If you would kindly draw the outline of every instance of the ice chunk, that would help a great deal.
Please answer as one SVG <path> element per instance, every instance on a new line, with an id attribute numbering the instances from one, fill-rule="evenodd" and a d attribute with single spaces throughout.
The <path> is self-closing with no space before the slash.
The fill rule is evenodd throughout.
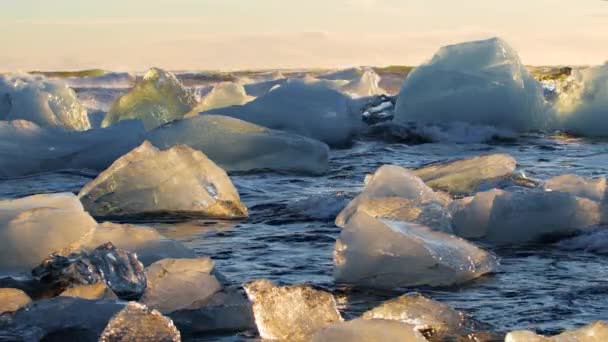
<path id="1" fill-rule="evenodd" d="M 569 174 L 571 175 L 562 175 L 548 180 L 544 185 L 545 189 L 553 191 L 567 192 L 579 197 L 587 198 L 599 202 L 603 202 L 606 194 L 606 179 L 602 177 L 601 178 L 589 179 Z"/>
<path id="2" fill-rule="evenodd" d="M 18 199 L 0 201 L 0 272 L 23 272 L 31 270 L 50 254 L 76 242 L 98 225 L 89 214 L 85 212 L 77 197 L 70 193 L 57 194 L 36 195 Z"/>
<path id="3" fill-rule="evenodd" d="M 5 326 L 0 326 L 0 331 L 13 331 L 17 341 L 22 341 L 27 336 L 29 331 L 34 330 L 38 332 L 38 341 L 60 337 L 65 340 L 76 341 L 97 341 L 112 316 L 124 308 L 125 304 L 116 301 L 96 300 L 89 300 L 73 297 L 65 297 L 61 296 L 48 300 L 36 301 L 15 313 L 12 322 Z"/>
<path id="4" fill-rule="evenodd" d="M 286 83 L 288 80 L 283 77 L 272 80 L 266 80 L 261 82 L 243 85 L 247 94 L 253 96 L 257 97 L 265 95 L 273 89 L 275 89 Z"/>
<path id="5" fill-rule="evenodd" d="M 404 83 L 398 98 L 395 113 L 395 120 L 402 123 L 413 121 L 431 123 L 462 122 L 479 125 L 487 125 L 511 129 L 517 131 L 525 131 L 545 128 L 552 124 L 551 117 L 546 109 L 541 87 L 537 81 L 533 79 L 520 60 L 516 52 L 503 39 L 493 38 L 486 40 L 470 42 L 442 47 L 429 62 L 418 67 L 410 73 Z"/>
<path id="6" fill-rule="evenodd" d="M 334 250 L 334 277 L 336 282 L 364 287 L 391 289 L 401 287 L 426 285 L 433 286 L 445 286 L 463 283 L 493 271 L 497 265 L 497 260 L 493 255 L 464 240 L 448 234 L 431 230 L 427 227 L 407 222 L 400 222 L 373 218 L 363 213 L 357 213 L 347 223 L 340 235 Z"/>
<path id="7" fill-rule="evenodd" d="M 100 245 L 109 242 L 118 248 L 136 253 L 140 261 L 145 265 L 149 265 L 159 260 L 167 258 L 194 258 L 195 254 L 193 250 L 189 249 L 180 242 L 165 237 L 159 233 L 156 229 L 149 227 L 124 224 L 116 224 L 108 222 L 101 224 L 74 246 L 75 249 L 81 249 L 87 251 L 91 251 Z"/>
<path id="8" fill-rule="evenodd" d="M 212 115 L 201 115 L 169 123 L 147 134 L 146 138 L 161 149 L 169 148 L 177 144 L 184 144 L 204 152 L 208 157 L 227 171 L 269 170 L 299 172 L 317 174 L 324 173 L 328 167 L 328 147 L 324 144 L 308 138 L 284 132 L 271 130 L 260 126 L 229 117 Z"/>
<path id="9" fill-rule="evenodd" d="M 137 299 L 142 296 L 146 287 L 146 278 L 143 268 L 136 255 L 127 251 L 117 249 L 110 243 L 97 247 L 92 253 L 72 253 L 67 256 L 53 254 L 32 271 L 32 275 L 42 283 L 53 289 L 56 294 L 60 294 L 70 287 L 80 285 L 88 285 L 103 282 L 120 298 L 126 300 Z"/>
<path id="10" fill-rule="evenodd" d="M 414 326 L 396 321 L 376 319 L 369 320 L 365 319 L 356 319 L 351 321 L 336 323 L 321 331 L 315 334 L 311 341 L 316 342 L 332 342 L 337 341 L 360 342 L 374 342 L 378 341 L 389 342 L 423 342 L 427 341 L 424 336 L 414 329 Z"/>
<path id="11" fill-rule="evenodd" d="M 577 71 L 573 74 L 574 82 L 574 86 L 565 93 L 560 94 L 559 100 L 555 103 L 557 114 L 561 121 L 563 129 L 569 132 L 580 135 L 587 136 L 603 137 L 608 136 L 608 120 L 606 119 L 608 111 L 608 65 L 600 66 Z"/>
<path id="12" fill-rule="evenodd" d="M 242 105 L 252 101 L 256 98 L 247 94 L 244 87 L 238 83 L 230 82 L 221 82 L 214 86 L 210 93 L 207 94 L 193 110 L 190 115 L 195 115 L 201 112 L 236 105 Z"/>
<path id="13" fill-rule="evenodd" d="M 371 98 L 364 103 L 361 108 L 362 116 L 362 120 L 369 125 L 373 125 L 378 123 L 392 120 L 394 117 L 394 111 L 395 99 L 384 95 L 379 96 L 375 96 Z"/>
<path id="14" fill-rule="evenodd" d="M 132 302 L 123 309 L 111 319 L 107 326 L 102 333 L 99 342 L 129 341 L 150 341 L 177 342 L 181 341 L 181 335 L 171 320 L 155 310 L 152 310 L 141 304 Z"/>
<path id="15" fill-rule="evenodd" d="M 157 68 L 151 68 L 144 76 L 142 81 L 137 83 L 134 88 L 116 101 L 102 122 L 102 127 L 106 127 L 122 120 L 133 119 L 141 119 L 147 129 L 152 129 L 170 121 L 181 118 L 196 106 L 197 102 L 193 92 L 187 88 L 178 80 L 174 74 Z"/>
<path id="16" fill-rule="evenodd" d="M 60 296 L 75 297 L 92 300 L 101 299 L 116 300 L 118 299 L 114 292 L 109 288 L 105 282 L 96 282 L 98 283 L 90 284 L 77 285 L 67 289 L 60 294 Z"/>
<path id="17" fill-rule="evenodd" d="M 453 201 L 449 206 L 449 210 L 452 216 L 452 227 L 455 235 L 468 239 L 472 239 L 481 238 L 487 235 L 491 211 L 496 197 L 505 193 L 503 190 L 495 189 L 484 192 L 480 192 L 473 196 Z"/>
<path id="18" fill-rule="evenodd" d="M 247 209 L 241 202 L 237 191 L 224 170 L 217 166 L 202 153 L 184 145 L 179 145 L 165 151 L 160 151 L 147 141 L 142 145 L 120 158 L 80 191 L 79 198 L 87 210 L 94 216 L 114 216 L 159 213 L 186 213 L 219 218 L 239 218 L 247 216 Z"/>
<path id="19" fill-rule="evenodd" d="M 576 330 L 571 330 L 555 336 L 547 337 L 542 336 L 530 331 L 517 331 L 511 332 L 505 337 L 505 342 L 602 342 L 608 340 L 608 323 L 602 321 L 598 321 Z"/>
<path id="20" fill-rule="evenodd" d="M 450 200 L 441 194 L 435 192 L 409 170 L 394 165 L 383 165 L 368 180 L 363 192 L 346 206 L 336 219 L 336 226 L 343 227 L 354 214 L 361 212 L 373 217 L 391 218 L 397 220 L 421 223 L 437 230 L 451 232 L 451 218 L 445 207 Z"/>
<path id="21" fill-rule="evenodd" d="M 344 86 L 342 89 L 345 93 L 351 96 L 356 98 L 361 97 L 368 97 L 376 95 L 385 94 L 387 93 L 379 86 L 380 81 L 380 77 L 373 69 L 369 68 L 365 68 L 360 76 L 354 79 Z"/>
<path id="22" fill-rule="evenodd" d="M 474 193 L 482 187 L 500 180 L 510 177 L 515 170 L 517 163 L 513 157 L 507 154 L 490 154 L 451 162 L 434 164 L 423 167 L 414 171 L 414 174 L 419 177 L 428 185 L 434 189 L 443 190 L 455 195 L 469 195 Z"/>
<path id="23" fill-rule="evenodd" d="M 199 258 L 197 259 L 165 259 L 158 261 L 151 265 L 146 269 L 148 284 L 146 291 L 141 301 L 149 307 L 158 310 L 163 313 L 169 313 L 186 309 L 194 309 L 214 294 L 223 288 L 212 272 L 214 265 L 213 261 L 209 258 Z"/>
<path id="24" fill-rule="evenodd" d="M 570 194 L 560 192 L 528 191 L 526 192 L 506 192 L 495 197 L 488 223 L 488 229 L 485 239 L 492 242 L 501 244 L 522 243 L 537 241 L 545 237 L 552 237 L 570 234 L 579 230 L 600 224 L 601 214 L 601 206 L 596 202 L 583 198 L 575 197 Z"/>
<path id="25" fill-rule="evenodd" d="M 129 73 L 123 72 L 104 72 L 103 74 L 94 76 L 80 77 L 74 77 L 62 78 L 70 87 L 75 88 L 130 88 L 136 83 L 136 76 Z"/>
<path id="26" fill-rule="evenodd" d="M 242 106 L 235 106 L 212 110 L 210 113 L 230 116 L 273 129 L 279 129 L 320 140 L 332 146 L 342 146 L 349 145 L 353 136 L 360 131 L 361 127 L 360 113 L 354 109 L 350 98 L 322 84 L 307 83 L 299 81 L 289 81 L 278 88 L 259 98 Z"/>
<path id="27" fill-rule="evenodd" d="M 18 289 L 10 288 L 0 288 L 0 314 L 7 312 L 12 312 L 16 311 L 25 306 L 31 302 L 31 298 L 24 292 Z"/>
<path id="28" fill-rule="evenodd" d="M 379 319 L 400 321 L 411 325 L 426 336 L 430 337 L 434 340 L 441 340 L 445 339 L 449 336 L 453 337 L 463 332 L 466 321 L 465 315 L 453 309 L 447 305 L 425 297 L 417 293 L 410 293 L 388 301 L 362 315 L 362 319 Z"/>
<path id="29" fill-rule="evenodd" d="M 342 320 L 341 316 L 336 307 L 336 301 L 330 293 L 314 289 L 310 286 L 300 285 L 279 287 L 266 280 L 257 280 L 244 285 L 248 297 L 253 304 L 253 311 L 259 334 L 264 339 L 297 341 L 306 340 L 317 331 Z"/>
<path id="30" fill-rule="evenodd" d="M 61 81 L 52 81 L 40 76 L 18 75 L 0 76 L 0 120 L 27 120 L 42 126 L 58 127 L 70 130 L 84 131 L 91 128 L 86 109 L 80 104 L 74 91 Z"/>

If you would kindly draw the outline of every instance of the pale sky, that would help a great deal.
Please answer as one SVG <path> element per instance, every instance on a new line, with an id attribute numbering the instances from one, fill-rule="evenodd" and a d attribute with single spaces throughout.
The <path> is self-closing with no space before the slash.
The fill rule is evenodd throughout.
<path id="1" fill-rule="evenodd" d="M 499 35 L 515 47 L 526 64 L 600 64 L 608 59 L 608 0 L 291 0 L 0 0 L 0 71 L 53 70 L 100 68 L 115 70 L 144 70 L 152 66 L 175 70 L 196 69 L 245 69 L 307 67 L 341 67 L 359 65 L 409 65 L 423 63 L 442 45 Z"/>

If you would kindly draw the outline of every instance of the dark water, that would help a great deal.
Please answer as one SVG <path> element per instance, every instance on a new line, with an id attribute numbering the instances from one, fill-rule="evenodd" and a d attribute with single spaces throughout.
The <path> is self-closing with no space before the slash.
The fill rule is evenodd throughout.
<path id="1" fill-rule="evenodd" d="M 250 219 L 236 222 L 218 221 L 201 221 L 170 223 L 147 222 L 169 237 L 182 241 L 201 255 L 211 255 L 221 273 L 237 283 L 258 278 L 269 278 L 283 284 L 312 283 L 334 291 L 340 302 L 346 317 L 351 317 L 407 290 L 396 292 L 354 292 L 335 287 L 332 280 L 332 251 L 339 229 L 333 225 L 333 218 L 344 205 L 361 190 L 364 177 L 382 164 L 392 164 L 413 167 L 432 162 L 466 157 L 484 153 L 507 152 L 518 158 L 519 167 L 529 178 L 542 179 L 565 173 L 574 173 L 586 176 L 608 176 L 608 142 L 562 139 L 539 135 L 520 137 L 515 143 L 498 145 L 476 144 L 431 144 L 412 146 L 374 142 L 358 142 L 351 149 L 331 151 L 331 172 L 321 177 L 307 177 L 269 173 L 230 175 L 250 211 Z M 458 309 L 463 310 L 479 320 L 491 324 L 495 330 L 534 329 L 544 333 L 553 333 L 601 319 L 608 319 L 608 257 L 579 251 L 564 251 L 553 245 L 491 248 L 502 260 L 498 272 L 461 287 L 438 289 L 409 289 L 423 292 Z M 56 173 L 0 182 L 0 197 L 18 197 L 36 193 L 79 190 L 93 176 L 79 173 Z"/>

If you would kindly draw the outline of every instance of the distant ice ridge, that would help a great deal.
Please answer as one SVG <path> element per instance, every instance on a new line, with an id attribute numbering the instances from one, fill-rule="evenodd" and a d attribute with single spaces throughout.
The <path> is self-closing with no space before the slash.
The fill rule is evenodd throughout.
<path id="1" fill-rule="evenodd" d="M 240 106 L 235 106 L 212 110 L 208 113 L 229 116 L 270 128 L 283 130 L 316 139 L 324 142 L 331 146 L 344 146 L 350 144 L 353 137 L 360 131 L 362 122 L 360 113 L 349 97 L 321 83 L 310 83 L 292 80 L 247 104 Z"/>
<path id="2" fill-rule="evenodd" d="M 608 136 L 608 65 L 601 66 L 575 71 L 572 76 L 574 80 L 574 84 L 567 93 L 561 94 L 555 104 L 555 108 L 562 127 L 567 131 L 579 135 L 586 136 L 603 137 Z"/>
<path id="3" fill-rule="evenodd" d="M 135 84 L 136 78 L 134 75 L 124 72 L 108 72 L 101 76 L 89 77 L 73 77 L 65 78 L 64 80 L 71 88 L 130 88 Z"/>
<path id="4" fill-rule="evenodd" d="M 0 120 L 26 120 L 31 121 L 41 126 L 57 127 L 69 130 L 83 131 L 91 128 L 86 109 L 79 103 L 75 92 L 60 80 L 50 80 L 41 76 L 21 75 L 6 75 L 0 77 Z"/>
<path id="5" fill-rule="evenodd" d="M 553 123 L 551 112 L 547 110 L 540 84 L 529 74 L 516 53 L 506 42 L 498 38 L 471 42 L 442 47 L 429 62 L 416 68 L 405 80 L 396 104 L 395 121 L 402 123 L 413 122 L 439 123 L 443 124 L 451 122 L 465 122 L 470 124 L 491 126 L 519 131 L 550 128 Z"/>
<path id="6" fill-rule="evenodd" d="M 194 108 L 192 112 L 186 115 L 195 115 L 201 112 L 219 108 L 237 105 L 242 105 L 252 101 L 256 98 L 248 95 L 242 85 L 232 82 L 222 82 L 215 85 L 208 94 L 204 95 L 199 102 L 199 104 Z"/>

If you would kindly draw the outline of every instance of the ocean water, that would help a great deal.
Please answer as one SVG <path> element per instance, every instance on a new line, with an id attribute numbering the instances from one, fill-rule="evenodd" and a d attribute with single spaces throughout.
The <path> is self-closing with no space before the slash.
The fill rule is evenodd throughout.
<path id="1" fill-rule="evenodd" d="M 557 137 L 540 134 L 524 135 L 510 143 L 492 144 L 441 144 L 405 145 L 371 141 L 358 141 L 351 148 L 331 151 L 330 171 L 323 176 L 315 177 L 272 173 L 230 174 L 250 212 L 249 219 L 238 221 L 202 220 L 186 222 L 158 222 L 143 219 L 143 223 L 154 226 L 168 237 L 182 241 L 201 255 L 209 256 L 215 260 L 217 269 L 236 284 L 259 278 L 269 278 L 281 284 L 311 283 L 331 291 L 338 297 L 344 317 L 353 317 L 383 301 L 406 292 L 419 291 L 459 309 L 488 324 L 496 331 L 505 332 L 516 329 L 531 329 L 550 334 L 589 323 L 595 320 L 608 319 L 608 256 L 579 250 L 565 250 L 555 244 L 502 247 L 485 246 L 499 256 L 501 264 L 496 272 L 463 286 L 447 288 L 413 288 L 396 291 L 359 291 L 338 286 L 332 282 L 332 252 L 339 230 L 332 221 L 345 204 L 362 190 L 364 176 L 384 164 L 394 164 L 406 167 L 416 167 L 432 162 L 464 158 L 481 154 L 501 152 L 509 153 L 517 158 L 519 170 L 528 177 L 541 180 L 561 174 L 574 173 L 583 176 L 608 176 L 608 142 Z M 39 193 L 66 191 L 76 192 L 96 175 L 83 172 L 51 173 L 0 182 L 0 198 L 14 198 Z M 240 340 L 251 335 L 200 337 L 204 340 Z"/>

